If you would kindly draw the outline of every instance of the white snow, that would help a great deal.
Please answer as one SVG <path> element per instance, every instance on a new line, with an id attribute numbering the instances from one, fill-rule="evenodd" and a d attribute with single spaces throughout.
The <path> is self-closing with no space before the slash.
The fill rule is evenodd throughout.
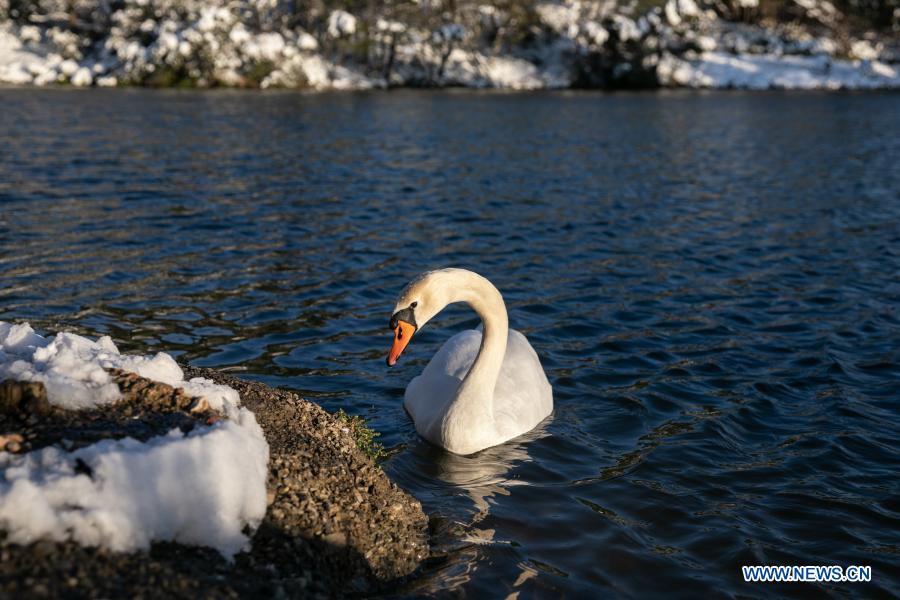
<path id="1" fill-rule="evenodd" d="M 603 27 L 597 23 L 592 21 L 588 21 L 584 25 L 583 29 L 586 36 L 590 41 L 597 46 L 601 46 L 609 39 L 609 32 Z"/>
<path id="2" fill-rule="evenodd" d="M 664 10 L 667 19 L 671 25 L 676 26 L 680 24 L 684 18 L 700 17 L 702 14 L 701 10 L 693 0 L 668 0 L 665 6 Z"/>
<path id="3" fill-rule="evenodd" d="M 347 35 L 351 35 L 356 32 L 357 24 L 356 17 L 346 11 L 340 10 L 335 10 L 329 15 L 328 24 L 328 32 L 330 36 L 337 38 Z"/>
<path id="4" fill-rule="evenodd" d="M 51 404 L 71 409 L 100 407 L 119 398 L 121 393 L 103 368 L 116 367 L 184 389 L 188 394 L 203 396 L 213 409 L 226 413 L 229 418 L 184 434 L 178 429 L 142 443 L 133 439 L 105 440 L 69 453 L 55 446 L 21 455 L 0 452 L 0 527 L 6 531 L 11 541 L 25 544 L 39 539 L 72 540 L 87 546 L 103 546 L 119 552 L 148 548 L 152 541 L 167 540 L 213 547 L 229 558 L 248 545 L 244 527 L 255 528 L 265 515 L 268 445 L 253 413 L 241 407 L 237 391 L 199 377 L 185 382 L 182 371 L 170 356 L 161 352 L 153 356 L 122 355 L 107 335 L 95 341 L 76 335 L 61 332 L 49 340 L 37 334 L 28 324 L 0 323 L 0 380 L 44 381 Z M 74 469 L 79 460 L 91 470 L 90 476 Z"/>
<path id="5" fill-rule="evenodd" d="M 614 25 L 621 41 L 638 40 L 641 36 L 641 32 L 636 23 L 631 19 L 626 16 L 617 14 L 613 18 Z"/>
<path id="6" fill-rule="evenodd" d="M 558 33 L 564 33 L 569 31 L 570 27 L 574 26 L 577 31 L 579 15 L 577 9 L 567 5 L 548 2 L 540 2 L 535 5 L 535 11 L 543 23 Z"/>
<path id="7" fill-rule="evenodd" d="M 298 34 L 297 43 L 298 47 L 302 50 L 309 51 L 314 51 L 318 49 L 318 44 L 317 40 L 313 36 L 306 32 L 301 32 Z"/>
<path id="8" fill-rule="evenodd" d="M 546 87 L 535 65 L 522 59 L 496 56 L 486 59 L 486 76 L 494 87 L 519 90 L 538 89 Z"/>
<path id="9" fill-rule="evenodd" d="M 830 24 L 837 20 L 841 15 L 834 5 L 826 0 L 793 0 L 796 4 L 805 10 L 807 16 L 817 20 L 825 24 Z"/>
<path id="10" fill-rule="evenodd" d="M 93 77 L 89 68 L 83 67 L 79 67 L 70 79 L 73 86 L 83 87 L 90 86 L 93 82 Z"/>
<path id="11" fill-rule="evenodd" d="M 853 58 L 865 60 L 877 60 L 879 56 L 879 50 L 866 40 L 856 40 L 851 44 L 850 53 Z"/>
<path id="12" fill-rule="evenodd" d="M 70 453 L 54 446 L 19 456 L 0 451 L 0 524 L 12 542 L 25 544 L 41 539 L 60 541 L 70 539 L 86 546 L 102 546 L 118 552 L 149 548 L 150 541 L 163 540 L 214 547 L 228 558 L 247 546 L 247 537 L 241 532 L 246 524 L 256 528 L 266 512 L 265 478 L 268 450 L 253 414 L 242 408 L 236 421 L 227 421 L 183 435 L 178 429 L 144 443 L 132 439 L 106 440 Z M 92 470 L 91 476 L 74 471 L 79 459 Z"/>
<path id="13" fill-rule="evenodd" d="M 226 386 L 217 385 L 199 377 L 185 382 L 182 370 L 170 355 L 160 352 L 153 356 L 121 355 L 110 337 L 104 335 L 96 341 L 71 333 L 60 333 L 49 339 L 36 334 L 29 324 L 11 324 L 0 321 L 0 379 L 44 382 L 50 404 L 73 410 L 89 408 L 112 402 L 122 397 L 117 386 L 105 369 L 118 368 L 179 388 L 184 388 L 189 394 L 206 397 L 212 409 L 232 415 L 239 405 L 239 394 Z"/>
<path id="14" fill-rule="evenodd" d="M 899 87 L 897 49 L 873 35 L 849 41 L 850 60 L 845 60 L 830 28 L 843 17 L 829 0 L 793 0 L 798 10 L 828 26 L 823 31 L 777 26 L 767 28 L 722 20 L 706 4 L 691 0 L 667 0 L 661 7 L 639 14 L 631 3 L 547 0 L 535 3 L 535 12 L 546 29 L 553 32 L 544 44 L 507 54 L 482 46 L 482 32 L 507 27 L 508 12 L 484 3 L 472 14 L 430 30 L 385 18 L 376 18 L 369 32 L 377 42 L 372 52 L 394 51 L 389 84 L 432 82 L 437 84 L 522 89 L 569 87 L 578 71 L 572 64 L 595 52 L 608 53 L 639 43 L 643 49 L 613 67 L 616 74 L 631 69 L 644 51 L 642 66 L 652 78 L 652 67 L 658 64 L 661 85 L 708 88 L 848 88 Z M 259 84 L 263 87 L 307 87 L 318 90 L 367 89 L 389 85 L 382 73 L 345 58 L 346 44 L 327 43 L 323 48 L 309 32 L 287 28 L 276 31 L 247 19 L 238 4 L 190 3 L 182 13 L 165 3 L 151 15 L 139 7 L 153 4 L 137 0 L 112 15 L 113 26 L 104 40 L 88 46 L 77 34 L 56 26 L 0 24 L 0 84 L 47 85 L 63 81 L 77 85 L 109 86 L 143 81 L 160 70 L 188 68 L 186 75 L 199 85 L 247 85 L 263 60 L 271 64 L 272 70 Z M 348 11 L 335 10 L 327 14 L 327 34 L 332 38 L 345 39 L 356 34 L 365 24 Z M 757 0 L 735 0 L 736 5 L 749 9 L 759 6 Z M 212 57 L 212 63 L 199 59 L 205 54 Z M 264 13 L 275 8 L 266 3 Z"/>
<path id="15" fill-rule="evenodd" d="M 34 72 L 43 70 L 44 61 L 42 56 L 36 54 L 29 48 L 25 48 L 16 34 L 6 26 L 0 25 L 0 83 L 19 85 L 32 83 L 35 76 Z M 32 37 L 29 33 L 26 37 Z"/>
<path id="16" fill-rule="evenodd" d="M 278 33 L 263 33 L 256 36 L 252 43 L 247 46 L 246 51 L 248 55 L 256 59 L 275 61 L 280 58 L 285 48 L 285 43 L 283 37 Z"/>
<path id="17" fill-rule="evenodd" d="M 376 29 L 380 31 L 392 33 L 403 33 L 406 29 L 406 25 L 400 22 L 388 20 L 379 17 L 376 22 Z"/>
<path id="18" fill-rule="evenodd" d="M 749 54 L 737 55 L 720 52 L 705 52 L 693 59 L 684 59 L 666 55 L 659 63 L 657 72 L 663 85 L 703 88 L 784 89 L 867 89 L 900 87 L 900 72 L 892 66 L 880 62 L 838 60 L 823 56 L 792 56 L 768 54 L 754 55 Z"/>
<path id="19" fill-rule="evenodd" d="M 71 59 L 67 59 L 59 65 L 60 72 L 64 75 L 71 77 L 78 71 L 79 67 L 78 63 Z"/>

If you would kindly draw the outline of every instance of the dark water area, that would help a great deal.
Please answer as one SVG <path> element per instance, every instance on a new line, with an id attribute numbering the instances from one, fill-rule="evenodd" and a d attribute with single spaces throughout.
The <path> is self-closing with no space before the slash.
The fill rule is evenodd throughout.
<path id="1" fill-rule="evenodd" d="M 434 516 L 438 555 L 397 595 L 456 594 L 471 597 L 765 597 L 776 596 L 889 597 L 900 593 L 900 100 L 897 94 L 728 93 L 590 94 L 395 93 L 328 95 L 281 93 L 1 90 L 0 103 L 0 321 L 26 321 L 46 333 L 110 334 L 123 351 L 164 350 L 193 365 L 221 368 L 247 378 L 293 389 L 326 407 L 364 415 L 395 453 L 384 468 Z M 400 288 L 420 270 L 455 265 L 483 273 L 504 293 L 512 326 L 529 336 L 554 388 L 555 412 L 539 429 L 519 440 L 467 457 L 450 456 L 420 440 L 402 406 L 403 389 L 451 334 L 478 325 L 474 312 L 453 306 L 421 330 L 395 369 L 385 368 L 389 316 Z M 758 564 L 872 566 L 871 583 L 744 584 L 740 566 Z"/>

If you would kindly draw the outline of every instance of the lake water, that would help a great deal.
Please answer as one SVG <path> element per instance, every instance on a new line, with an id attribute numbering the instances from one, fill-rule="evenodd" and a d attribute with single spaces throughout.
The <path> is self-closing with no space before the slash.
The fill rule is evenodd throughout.
<path id="1" fill-rule="evenodd" d="M 41 330 L 111 335 L 123 351 L 169 351 L 181 360 L 296 390 L 327 407 L 364 415 L 395 453 L 384 469 L 434 516 L 437 554 L 399 595 L 460 593 L 470 597 L 621 596 L 759 597 L 777 595 L 888 596 L 900 593 L 900 100 L 897 94 L 664 93 L 654 94 L 409 92 L 333 94 L 0 89 L 0 320 L 27 320 Z M 419 439 L 401 405 L 404 387 L 452 333 L 478 325 L 474 312 L 452 307 L 419 332 L 394 370 L 383 363 L 392 338 L 386 326 L 398 291 L 417 272 L 449 265 L 478 270 L 504 293 L 513 327 L 527 334 L 554 387 L 555 412 L 540 428 L 525 438 L 470 457 L 449 456 Z M 741 564 L 871 565 L 871 584 L 745 584 Z"/>

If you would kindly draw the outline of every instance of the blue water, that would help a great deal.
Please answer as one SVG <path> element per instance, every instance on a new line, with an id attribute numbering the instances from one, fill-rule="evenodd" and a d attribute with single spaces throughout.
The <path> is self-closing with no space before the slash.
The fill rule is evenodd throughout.
<path id="1" fill-rule="evenodd" d="M 895 94 L 522 94 L 402 92 L 335 95 L 272 93 L 34 90 L 1 90 L 0 100 L 0 320 L 27 320 L 42 330 L 111 335 L 124 351 L 165 350 L 190 363 L 293 389 L 326 407 L 364 415 L 395 453 L 384 469 L 434 516 L 436 554 L 400 595 L 453 593 L 473 597 L 595 596 L 760 597 L 773 595 L 888 596 L 900 594 L 900 167 L 900 98 Z M 555 414 L 523 440 L 463 458 L 442 453 L 418 438 L 401 404 L 404 387 L 450 335 L 478 324 L 473 312 L 452 307 L 419 332 L 396 369 L 383 365 L 391 337 L 386 325 L 399 289 L 420 270 L 451 265 L 469 268 L 490 277 L 507 299 L 511 325 L 528 335 L 554 387 Z M 743 564 L 871 565 L 872 583 L 744 584 L 739 569 Z"/>

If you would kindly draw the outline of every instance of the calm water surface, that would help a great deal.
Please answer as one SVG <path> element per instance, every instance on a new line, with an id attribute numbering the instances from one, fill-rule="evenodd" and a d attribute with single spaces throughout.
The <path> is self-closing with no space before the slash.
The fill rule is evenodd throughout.
<path id="1" fill-rule="evenodd" d="M 41 330 L 111 335 L 124 351 L 165 350 L 194 365 L 222 368 L 265 383 L 294 389 L 327 407 L 364 415 L 396 452 L 384 468 L 434 515 L 438 554 L 400 595 L 456 593 L 472 597 L 580 597 L 599 593 L 627 597 L 896 596 L 900 591 L 900 409 L 900 96 L 885 94 L 546 94 L 398 93 L 330 95 L 124 91 L 2 90 L 0 102 L 0 320 L 28 320 Z M 506 296 L 512 326 L 529 336 L 554 386 L 555 413 L 526 438 L 468 457 L 449 456 L 419 439 L 401 404 L 404 387 L 452 333 L 478 325 L 473 312 L 451 308 L 420 332 L 396 369 L 385 368 L 390 310 L 401 287 L 421 270 L 450 265 L 467 267 L 488 276 Z M 741 564 L 872 565 L 871 584 L 743 584 Z"/>

